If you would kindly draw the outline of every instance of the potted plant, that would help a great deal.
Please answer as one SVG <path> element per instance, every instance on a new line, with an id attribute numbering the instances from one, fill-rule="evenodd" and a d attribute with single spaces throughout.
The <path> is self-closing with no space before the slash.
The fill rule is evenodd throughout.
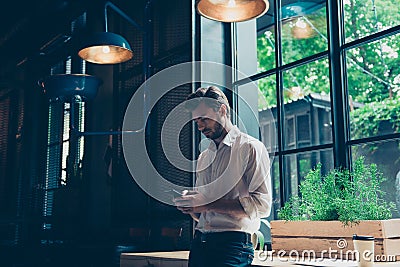
<path id="1" fill-rule="evenodd" d="M 309 172 L 299 186 L 299 196 L 292 196 L 288 202 L 278 211 L 279 220 L 271 221 L 272 248 L 276 251 L 283 250 L 288 252 L 294 250 L 300 253 L 304 251 L 312 251 L 321 256 L 328 257 L 328 252 L 324 255 L 323 250 L 337 250 L 337 259 L 346 257 L 345 251 L 353 250 L 352 239 L 353 234 L 375 236 L 375 254 L 384 255 L 395 255 L 400 258 L 400 219 L 391 219 L 395 207 L 394 203 L 388 202 L 383 199 L 384 193 L 381 189 L 381 184 L 385 179 L 374 164 L 365 164 L 363 156 L 356 160 L 352 171 L 344 169 L 334 169 L 325 175 L 321 174 L 321 163 L 317 164 L 316 168 Z"/>

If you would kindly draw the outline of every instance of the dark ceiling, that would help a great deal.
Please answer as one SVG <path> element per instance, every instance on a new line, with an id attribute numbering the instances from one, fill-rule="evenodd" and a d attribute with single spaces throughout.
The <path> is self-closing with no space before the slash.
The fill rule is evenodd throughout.
<path id="1" fill-rule="evenodd" d="M 82 14 L 85 10 L 94 10 L 101 20 L 103 17 L 103 10 L 106 0 L 26 0 L 12 1 L 7 2 L 7 8 L 0 9 L 0 81 L 8 79 L 10 73 L 15 73 L 15 70 L 29 62 L 36 64 L 39 57 L 41 62 L 49 59 L 50 50 L 54 51 L 60 43 L 67 42 L 70 36 L 64 36 L 70 34 L 71 18 L 75 18 Z M 151 0 L 137 0 L 133 1 L 117 0 L 110 1 L 119 7 L 129 14 L 143 10 L 145 3 Z"/>
<path id="2" fill-rule="evenodd" d="M 2 8 L 0 12 L 0 56 L 2 64 L 0 64 L 0 77 L 6 75 L 8 71 L 36 56 L 40 56 L 40 49 L 47 42 L 53 38 L 57 33 L 62 32 L 61 28 L 66 24 L 64 21 L 70 18 L 70 14 L 84 8 L 84 4 L 88 1 L 70 0 L 66 1 L 60 0 L 37 0 L 35 1 L 23 0 L 17 1 L 9 1 L 6 8 Z M 97 0 L 92 0 L 93 4 Z"/>
<path id="3" fill-rule="evenodd" d="M 7 1 L 6 7 L 7 8 L 3 7 L 0 12 L 0 33 L 1 39 L 5 38 L 6 33 L 7 34 L 18 25 L 24 24 L 24 21 L 33 14 L 39 12 L 39 8 L 44 0 L 38 1 L 21 0 L 19 1 Z"/>
<path id="4" fill-rule="evenodd" d="M 21 0 L 17 1 L 9 1 L 6 8 L 0 9 L 0 78 L 6 77 L 9 70 L 21 65 L 33 58 L 43 56 L 43 47 L 51 40 L 58 38 L 62 41 L 64 36 L 58 36 L 62 30 L 63 25 L 68 25 L 66 21 L 89 7 L 98 6 L 102 6 L 103 0 Z M 282 8 L 289 12 L 286 16 L 292 16 L 291 12 L 300 13 L 297 15 L 303 15 L 326 4 L 326 0 L 283 0 L 282 4 Z M 258 19 L 258 32 L 262 33 L 274 23 L 273 11 L 274 11 L 273 1 L 270 1 L 270 8 L 267 14 Z M 129 10 L 133 11 L 137 9 L 138 5 L 143 4 L 145 0 L 132 2 L 120 0 L 114 0 L 113 3 L 125 7 L 130 6 Z"/>

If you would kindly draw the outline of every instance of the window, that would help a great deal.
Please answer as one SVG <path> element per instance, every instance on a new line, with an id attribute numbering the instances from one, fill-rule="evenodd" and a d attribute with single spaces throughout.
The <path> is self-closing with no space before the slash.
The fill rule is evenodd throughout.
<path id="1" fill-rule="evenodd" d="M 46 233 L 52 233 L 54 226 L 52 222 L 55 215 L 55 208 L 58 214 L 63 212 L 59 210 L 66 205 L 58 205 L 56 208 L 56 202 L 65 202 L 59 199 L 63 197 L 60 189 L 67 187 L 70 182 L 71 178 L 79 175 L 78 171 L 81 166 L 83 157 L 84 139 L 83 137 L 75 139 L 76 143 L 71 141 L 70 130 L 72 126 L 79 131 L 84 132 L 84 125 L 85 107 L 84 102 L 65 101 L 64 99 L 55 98 L 49 100 L 49 111 L 47 137 L 47 147 L 45 179 L 43 185 L 44 194 L 43 199 L 43 220 L 42 229 L 44 233 L 44 237 L 41 243 L 62 242 L 55 237 Z M 72 58 L 68 57 L 67 59 L 58 63 L 53 65 L 50 69 L 50 75 L 59 74 L 71 74 L 72 70 Z M 86 20 L 85 14 L 71 23 L 72 31 Z M 79 59 L 79 69 L 80 73 L 85 73 L 86 66 L 84 61 Z M 75 113 L 71 117 L 71 111 Z M 70 119 L 74 117 L 74 122 Z"/>
<path id="2" fill-rule="evenodd" d="M 271 7 L 265 15 L 257 19 L 233 28 L 235 54 L 233 58 L 234 65 L 249 76 L 244 79 L 233 81 L 238 88 L 245 88 L 247 81 L 256 82 L 258 86 L 258 118 L 261 129 L 261 139 L 266 145 L 273 160 L 271 170 L 274 192 L 274 209 L 278 208 L 292 194 L 297 194 L 299 183 L 310 169 L 316 166 L 318 162 L 322 163 L 323 171 L 327 172 L 335 166 L 351 167 L 353 161 L 360 156 L 365 156 L 368 163 L 376 163 L 387 179 L 385 188 L 387 200 L 395 202 L 400 211 L 400 187 L 388 186 L 400 183 L 400 131 L 400 104 L 398 100 L 400 92 L 400 75 L 398 54 L 400 47 L 400 14 L 398 5 L 392 0 L 343 1 L 343 16 L 328 13 L 336 3 L 319 0 L 299 1 L 279 0 L 270 2 Z M 245 26 L 254 23 L 246 29 L 255 29 L 256 51 L 240 49 L 243 42 L 248 42 L 249 32 L 243 33 Z M 256 71 L 243 69 L 243 60 L 248 67 L 255 53 L 258 61 L 252 63 Z M 337 33 L 336 25 L 345 36 L 328 36 L 330 32 Z M 269 134 L 276 136 L 276 146 L 267 146 L 271 141 Z M 332 72 L 334 59 L 337 64 L 338 60 L 343 64 Z M 277 2 L 281 8 L 279 14 L 274 14 L 274 6 Z M 271 127 L 271 121 L 264 118 L 269 113 L 269 118 L 275 120 L 276 127 Z M 336 17 L 343 17 L 343 23 L 335 24 Z M 247 94 L 245 90 L 238 90 L 239 95 Z M 328 46 L 334 54 L 330 58 Z M 400 217 L 398 210 L 393 217 Z"/>

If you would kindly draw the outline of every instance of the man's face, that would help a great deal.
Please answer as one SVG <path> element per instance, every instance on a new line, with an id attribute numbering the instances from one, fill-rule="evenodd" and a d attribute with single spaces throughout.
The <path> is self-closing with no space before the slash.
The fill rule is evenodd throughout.
<path id="1" fill-rule="evenodd" d="M 218 112 L 212 108 L 208 106 L 203 102 L 201 102 L 196 109 L 192 111 L 192 116 L 193 120 L 197 123 L 198 130 L 202 132 L 207 138 L 214 140 L 220 138 L 223 133 L 224 128 L 222 126 L 224 118 L 221 115 L 221 107 Z"/>

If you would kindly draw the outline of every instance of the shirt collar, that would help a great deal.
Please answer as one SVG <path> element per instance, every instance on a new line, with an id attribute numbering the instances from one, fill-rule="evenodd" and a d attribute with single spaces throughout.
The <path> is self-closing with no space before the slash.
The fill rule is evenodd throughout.
<path id="1" fill-rule="evenodd" d="M 232 146 L 235 141 L 237 136 L 239 135 L 240 131 L 237 127 L 237 126 L 234 125 L 228 133 L 224 138 L 221 143 L 222 144 L 229 146 Z M 209 147 L 210 150 L 212 151 L 216 151 L 217 149 L 216 144 L 212 141 L 211 140 Z"/>

